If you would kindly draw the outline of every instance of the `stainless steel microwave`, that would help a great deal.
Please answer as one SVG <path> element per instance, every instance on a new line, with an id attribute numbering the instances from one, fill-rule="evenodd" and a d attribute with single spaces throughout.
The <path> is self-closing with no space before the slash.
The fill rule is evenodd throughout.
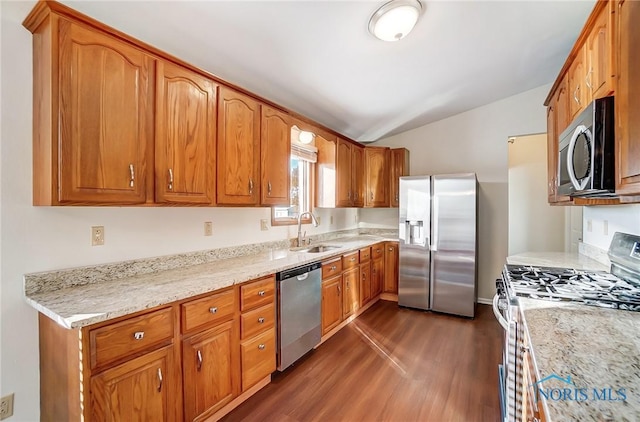
<path id="1" fill-rule="evenodd" d="M 598 196 L 613 196 L 615 189 L 615 167 L 614 96 L 594 100 L 573 121 L 569 127 L 562 132 L 559 139 L 557 194 L 585 197 Z"/>

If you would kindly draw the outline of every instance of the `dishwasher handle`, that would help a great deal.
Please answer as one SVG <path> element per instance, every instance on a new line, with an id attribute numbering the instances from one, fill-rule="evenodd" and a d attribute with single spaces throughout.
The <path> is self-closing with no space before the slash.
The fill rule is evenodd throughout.
<path id="1" fill-rule="evenodd" d="M 300 281 L 302 281 L 308 278 L 309 274 L 308 272 L 297 276 L 297 279 Z"/>

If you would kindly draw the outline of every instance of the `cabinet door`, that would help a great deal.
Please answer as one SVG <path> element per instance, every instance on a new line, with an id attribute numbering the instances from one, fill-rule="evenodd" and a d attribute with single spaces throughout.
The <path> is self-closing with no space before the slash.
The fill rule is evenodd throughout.
<path id="1" fill-rule="evenodd" d="M 585 45 L 579 51 L 571 65 L 569 72 L 569 77 L 568 81 L 569 85 L 569 105 L 571 119 L 584 109 L 588 102 L 586 84 L 587 71 L 586 68 L 586 60 Z"/>
<path id="2" fill-rule="evenodd" d="M 150 57 L 118 40 L 60 19 L 59 33 L 60 43 L 59 105 L 60 109 L 59 148 L 59 202 L 131 204 L 146 202 L 147 156 L 152 144 L 152 130 L 149 126 L 153 121 L 149 73 L 153 61 Z"/>
<path id="3" fill-rule="evenodd" d="M 191 421 L 196 417 L 205 413 L 210 414 L 218 410 L 233 399 L 239 392 L 238 334 L 234 321 L 229 321 L 209 330 L 203 332 L 184 340 L 182 345 L 183 355 L 183 380 L 185 420 Z"/>
<path id="4" fill-rule="evenodd" d="M 357 267 L 347 271 L 343 275 L 343 320 L 354 314 L 354 312 L 358 310 L 359 306 L 359 296 L 358 292 L 359 288 L 359 268 Z"/>
<path id="5" fill-rule="evenodd" d="M 362 307 L 371 300 L 372 295 L 371 294 L 372 290 L 371 287 L 371 272 L 372 262 L 371 261 L 360 265 L 360 307 Z"/>
<path id="6" fill-rule="evenodd" d="M 560 135 L 569 125 L 571 121 L 569 105 L 570 97 L 569 99 L 568 84 L 568 76 L 565 76 L 557 88 L 557 93 L 555 96 L 556 127 L 556 129 L 558 140 Z"/>
<path id="7" fill-rule="evenodd" d="M 389 166 L 389 149 L 378 147 L 365 147 L 365 164 L 366 180 L 365 207 L 388 207 L 390 203 L 389 200 L 389 174 L 388 170 Z"/>
<path id="8" fill-rule="evenodd" d="M 352 144 L 342 139 L 338 138 L 337 142 L 336 165 L 336 206 L 343 207 L 350 207 L 353 203 L 352 180 Z"/>
<path id="9" fill-rule="evenodd" d="M 291 142 L 291 125 L 286 115 L 268 107 L 262 105 L 261 138 L 261 162 L 265 164 L 261 166 L 261 205 L 289 205 L 290 177 L 289 177 Z"/>
<path id="10" fill-rule="evenodd" d="M 399 260 L 398 242 L 387 242 L 385 249 L 384 276 L 384 285 L 383 292 L 389 293 L 398 294 L 398 258 Z"/>
<path id="11" fill-rule="evenodd" d="M 352 203 L 354 207 L 364 207 L 364 191 L 365 187 L 364 178 L 364 147 L 360 147 L 352 144 L 352 185 L 353 199 Z"/>
<path id="12" fill-rule="evenodd" d="M 224 87 L 220 87 L 220 93 L 218 97 L 218 124 L 217 155 L 218 159 L 217 170 L 217 203 L 224 205 L 257 205 L 259 200 L 260 138 L 260 104 L 251 98 Z"/>
<path id="13" fill-rule="evenodd" d="M 618 82 L 616 90 L 616 106 L 617 124 L 616 131 L 617 177 L 616 192 L 625 195 L 640 195 L 640 53 L 640 24 L 640 2 L 628 0 L 618 1 L 618 43 L 619 49 Z"/>
<path id="14" fill-rule="evenodd" d="M 587 88 L 592 99 L 599 98 L 609 95 L 613 90 L 613 79 L 614 75 L 613 62 L 612 26 L 610 22 L 613 16 L 609 7 L 613 7 L 613 2 L 609 2 L 609 5 L 600 12 L 597 18 L 586 42 L 588 66 L 586 84 Z"/>
<path id="15" fill-rule="evenodd" d="M 341 275 L 322 281 L 322 307 L 321 311 L 322 317 L 322 333 L 324 335 L 340 324 L 342 320 L 342 276 Z"/>
<path id="16" fill-rule="evenodd" d="M 557 188 L 556 184 L 558 168 L 557 164 L 558 160 L 557 154 L 558 142 L 556 119 L 556 111 L 553 99 L 547 108 L 547 151 L 548 155 L 547 159 L 548 161 L 548 201 L 550 204 L 556 202 L 556 192 Z"/>
<path id="17" fill-rule="evenodd" d="M 184 68 L 168 62 L 158 61 L 156 69 L 156 113 L 155 178 L 156 202 L 166 202 L 204 204 L 214 204 L 215 182 L 216 93 L 217 85 L 210 80 Z"/>
<path id="18" fill-rule="evenodd" d="M 378 296 L 382 291 L 384 279 L 384 258 L 380 257 L 382 258 L 377 258 L 372 261 L 371 272 L 371 294 L 372 298 Z"/>
<path id="19" fill-rule="evenodd" d="M 98 421 L 172 421 L 181 419 L 179 403 L 176 403 L 175 398 L 179 393 L 179 380 L 175 379 L 174 372 L 177 365 L 173 358 L 172 345 L 124 363 L 93 376 L 91 380 L 91 420 Z"/>
<path id="20" fill-rule="evenodd" d="M 399 148 L 397 149 L 392 149 L 390 153 L 391 155 L 390 182 L 390 207 L 399 207 L 399 179 L 400 177 L 409 175 L 409 151 L 404 148 Z"/>

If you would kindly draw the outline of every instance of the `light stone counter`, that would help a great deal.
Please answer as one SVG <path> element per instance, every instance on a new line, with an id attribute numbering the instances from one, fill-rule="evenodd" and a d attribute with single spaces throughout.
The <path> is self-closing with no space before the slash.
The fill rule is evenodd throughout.
<path id="1" fill-rule="evenodd" d="M 398 240 L 393 236 L 358 235 L 322 241 L 322 244 L 340 246 L 340 248 L 320 253 L 295 252 L 283 247 L 224 259 L 217 259 L 193 265 L 193 257 L 177 256 L 166 257 L 167 262 L 174 261 L 167 270 L 162 270 L 164 262 L 162 257 L 144 260 L 25 275 L 25 300 L 37 310 L 67 328 L 77 328 L 206 293 L 306 264 L 320 261 L 387 240 Z M 153 266 L 154 271 L 148 272 L 149 266 Z M 198 254 L 197 260 L 203 260 Z"/>
<path id="2" fill-rule="evenodd" d="M 532 351 L 537 373 L 537 379 L 541 380 L 553 374 L 565 379 L 570 375 L 573 386 L 554 378 L 540 384 L 548 393 L 552 389 L 556 389 L 549 400 L 541 399 L 549 421 L 640 421 L 640 313 L 584 305 L 568 302 L 556 302 L 524 298 L 518 298 L 531 341 Z M 556 253 L 528 253 L 509 257 L 506 262 L 516 264 L 565 267 L 589 270 L 609 270 L 604 265 L 580 255 Z M 568 388 L 567 395 L 562 398 L 558 394 Z M 619 389 L 624 389 L 625 400 L 615 400 L 623 398 Z"/>

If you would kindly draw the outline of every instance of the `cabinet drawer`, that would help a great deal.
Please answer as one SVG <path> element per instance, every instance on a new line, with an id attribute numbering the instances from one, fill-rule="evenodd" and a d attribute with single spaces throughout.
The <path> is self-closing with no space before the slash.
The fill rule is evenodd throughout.
<path id="1" fill-rule="evenodd" d="M 241 286 L 240 290 L 241 292 L 241 311 L 244 312 L 248 310 L 274 302 L 275 294 L 275 276 L 270 276 L 270 277 L 258 280 Z"/>
<path id="2" fill-rule="evenodd" d="M 92 330 L 89 333 L 90 344 L 91 368 L 95 368 L 139 352 L 160 347 L 171 343 L 174 333 L 174 317 L 172 308 L 166 308 L 146 314 Z"/>
<path id="3" fill-rule="evenodd" d="M 241 315 L 241 337 L 243 340 L 258 334 L 270 328 L 274 327 L 275 317 L 275 305 L 272 303 Z"/>
<path id="4" fill-rule="evenodd" d="M 234 288 L 226 291 L 218 293 L 199 299 L 188 302 L 181 305 L 182 331 L 187 332 L 206 325 L 226 320 L 232 318 L 236 309 Z"/>
<path id="5" fill-rule="evenodd" d="M 262 334 L 244 342 L 241 345 L 242 377 L 242 390 L 245 391 L 256 383 L 276 370 L 275 330 L 274 328 Z"/>
<path id="6" fill-rule="evenodd" d="M 371 247 L 367 247 L 365 248 L 360 249 L 359 254 L 360 262 L 365 262 L 371 259 Z"/>
<path id="7" fill-rule="evenodd" d="M 343 270 L 344 270 L 355 267 L 359 264 L 359 251 L 354 252 L 349 254 L 343 255 L 342 259 L 343 263 Z"/>
<path id="8" fill-rule="evenodd" d="M 379 258 L 384 256 L 384 246 L 383 242 L 378 244 L 374 245 L 371 247 L 372 251 L 372 258 L 374 259 Z"/>
<path id="9" fill-rule="evenodd" d="M 331 261 L 327 261 L 322 264 L 322 278 L 325 279 L 341 273 L 342 271 L 342 258 L 338 258 Z"/>

